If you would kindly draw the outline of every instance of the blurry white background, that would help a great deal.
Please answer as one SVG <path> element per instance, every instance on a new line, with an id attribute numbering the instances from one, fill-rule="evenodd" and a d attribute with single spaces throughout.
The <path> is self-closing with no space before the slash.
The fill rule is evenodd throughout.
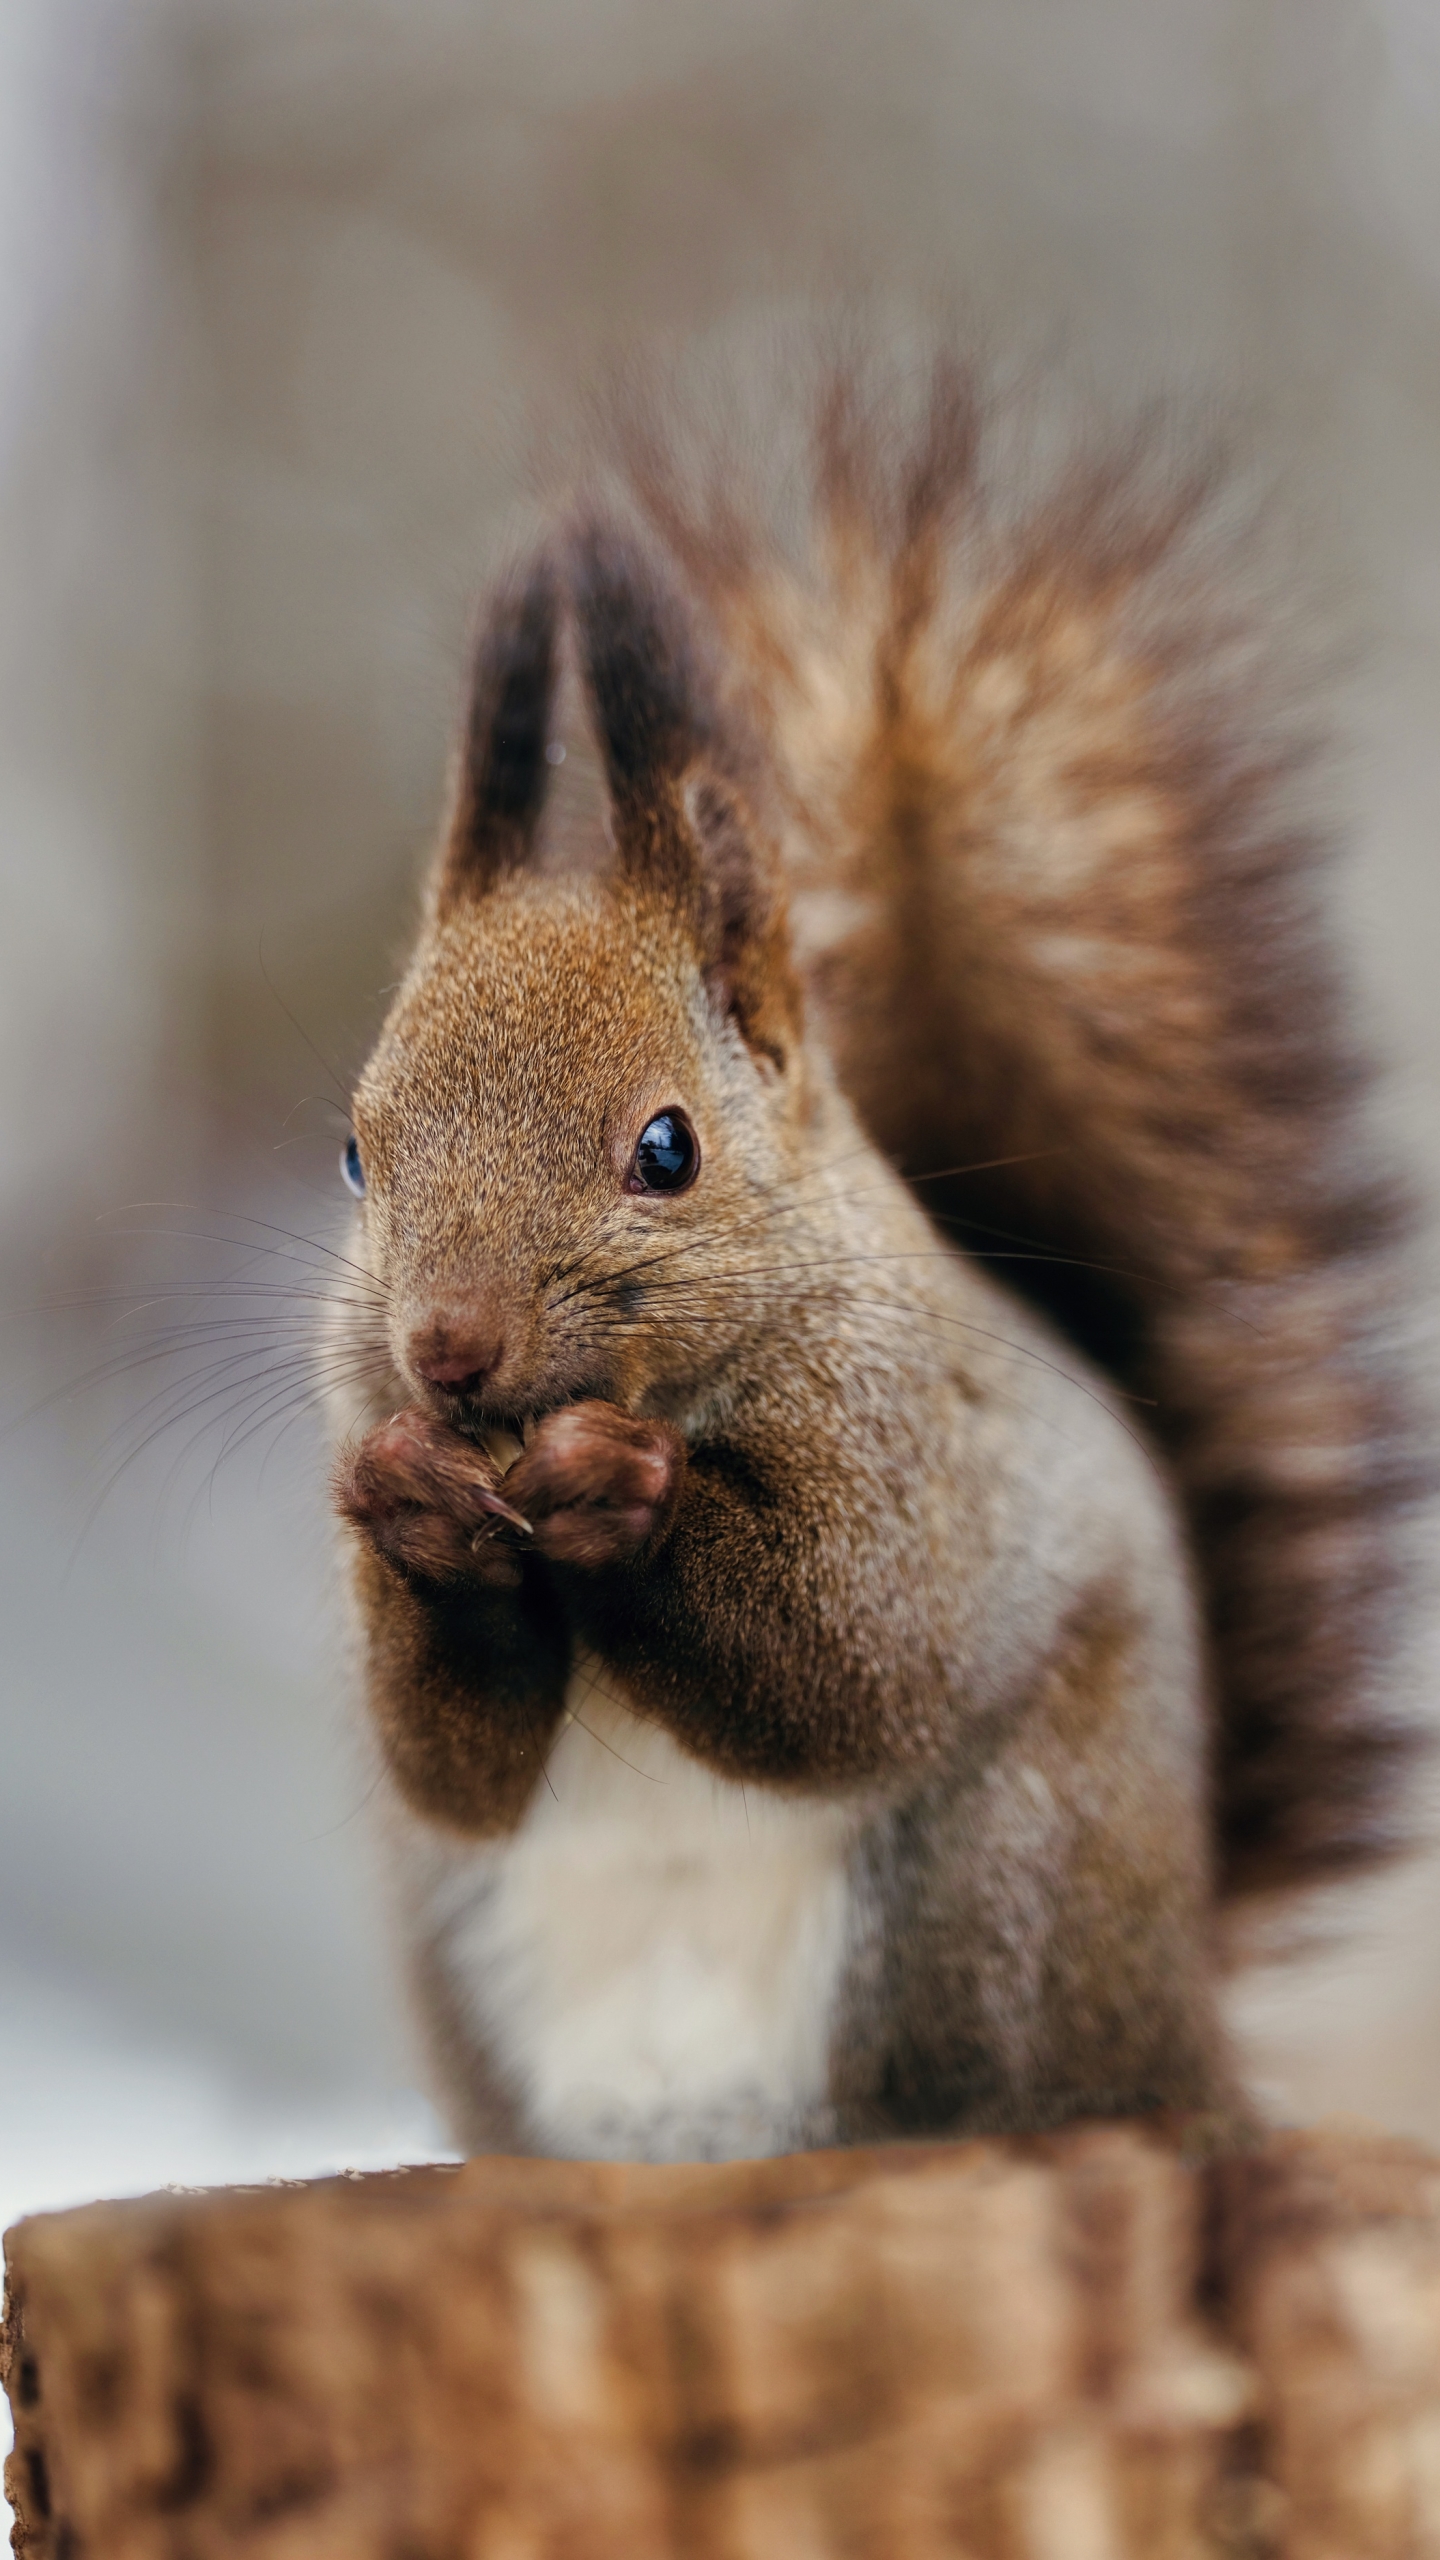
<path id="1" fill-rule="evenodd" d="M 92 1379 L 146 1329 L 95 1294 L 223 1272 L 254 1277 L 248 1217 L 322 1240 L 333 1231 L 338 1123 L 323 1096 L 358 1063 L 406 924 L 417 856 L 434 819 L 474 590 L 521 481 L 529 427 L 617 341 L 848 289 L 959 302 L 995 340 L 1057 355 L 1121 398 L 1168 386 L 1238 416 L 1275 471 L 1348 643 L 1350 854 L 1335 895 L 1364 1019 L 1391 1068 L 1386 1118 L 1429 1197 L 1440 1193 L 1440 866 L 1440 4 L 1435 0 L 445 0 L 5 0 L 0 15 L 0 1235 L 7 1430 L 0 1442 L 0 2052 L 0 2216 L 97 2193 L 412 2155 L 435 2144 L 386 1967 L 363 1745 L 351 1724 L 315 1441 L 302 1414 L 271 1453 L 265 1428 L 222 1462 L 201 1410 L 109 1474 L 165 1415 L 163 1365 Z M 1440 1869 L 1422 1864 L 1366 1899 L 1343 1943 L 1244 1999 L 1260 2073 L 1287 2112 L 1345 2106 L 1440 2140 Z M 238 1387 L 260 1364 L 235 1335 Z"/>

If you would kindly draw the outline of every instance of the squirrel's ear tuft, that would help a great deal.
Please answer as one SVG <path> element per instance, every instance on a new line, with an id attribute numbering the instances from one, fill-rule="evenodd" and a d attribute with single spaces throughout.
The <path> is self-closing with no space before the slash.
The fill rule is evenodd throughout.
<path id="1" fill-rule="evenodd" d="M 455 812 L 439 875 L 438 901 L 441 911 L 463 898 L 484 894 L 505 872 L 522 867 L 532 851 L 550 774 L 546 751 L 557 674 L 559 589 L 552 562 L 544 553 L 522 574 L 500 587 L 477 644 Z"/>
<path id="2" fill-rule="evenodd" d="M 573 554 L 575 612 L 581 664 L 592 702 L 610 790 L 619 868 L 631 881 L 652 885 L 685 916 L 717 1000 L 733 1015 L 751 1047 L 782 1064 L 799 1018 L 798 986 L 791 963 L 778 863 L 735 780 L 736 741 L 722 724 L 689 616 L 648 555 L 630 538 L 610 527 L 590 524 L 576 538 Z"/>
<path id="3" fill-rule="evenodd" d="M 681 905 L 691 903 L 696 885 L 695 849 L 679 803 L 682 779 L 711 742 L 713 720 L 688 617 L 639 544 L 612 527 L 591 523 L 577 534 L 572 553 L 575 615 L 581 667 L 589 691 L 613 807 L 617 852 L 621 872 L 669 891 Z"/>

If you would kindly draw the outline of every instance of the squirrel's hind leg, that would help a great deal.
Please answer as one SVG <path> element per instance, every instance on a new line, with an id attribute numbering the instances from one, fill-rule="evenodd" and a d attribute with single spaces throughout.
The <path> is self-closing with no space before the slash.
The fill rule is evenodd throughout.
<path id="1" fill-rule="evenodd" d="M 866 1847 L 878 1951 L 853 2006 L 845 2122 L 852 2137 L 1035 2130 L 1079 2116 L 1180 2109 L 1238 2125 L 1247 2119 L 1220 2025 L 1200 1678 L 1192 1644 L 1174 1624 L 1149 1622 L 1103 1591 L 1079 1604 L 994 1757 L 876 1826 Z"/>

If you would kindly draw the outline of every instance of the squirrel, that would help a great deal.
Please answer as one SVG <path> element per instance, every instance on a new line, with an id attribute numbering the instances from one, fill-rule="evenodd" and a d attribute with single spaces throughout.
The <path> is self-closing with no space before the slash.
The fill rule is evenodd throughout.
<path id="1" fill-rule="evenodd" d="M 836 367 L 814 407 L 801 529 L 779 527 L 644 421 L 496 587 L 482 623 L 455 788 L 416 948 L 355 1094 L 346 1172 L 358 1205 L 335 1338 L 374 1401 L 343 1410 L 336 1470 L 413 1977 L 439 2087 L 463 2147 L 654 2159 L 711 2159 L 856 2140 L 1004 2132 L 1157 2107 L 1244 2119 L 1218 2001 L 1232 1919 L 1386 1856 L 1413 1741 L 1382 1685 L 1403 1576 L 1401 1527 L 1424 1474 L 1407 1385 L 1385 1330 L 1401 1214 L 1371 1155 L 1318 905 L 1319 837 L 1293 810 L 1294 739 L 1267 716 L 1238 576 L 1227 585 L 1209 470 L 1154 467 L 1134 441 L 1002 503 L 987 476 L 984 397 L 945 353 L 908 409 Z M 546 832 L 567 688 L 598 749 L 604 801 L 576 842 Z"/>

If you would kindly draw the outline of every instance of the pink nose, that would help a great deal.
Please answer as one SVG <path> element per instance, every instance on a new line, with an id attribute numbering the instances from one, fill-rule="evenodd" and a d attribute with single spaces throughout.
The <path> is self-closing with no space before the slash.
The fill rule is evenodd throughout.
<path id="1" fill-rule="evenodd" d="M 412 1334 L 408 1348 L 410 1365 L 426 1382 L 461 1394 L 477 1392 L 503 1359 L 504 1344 L 497 1325 L 436 1316 Z"/>

